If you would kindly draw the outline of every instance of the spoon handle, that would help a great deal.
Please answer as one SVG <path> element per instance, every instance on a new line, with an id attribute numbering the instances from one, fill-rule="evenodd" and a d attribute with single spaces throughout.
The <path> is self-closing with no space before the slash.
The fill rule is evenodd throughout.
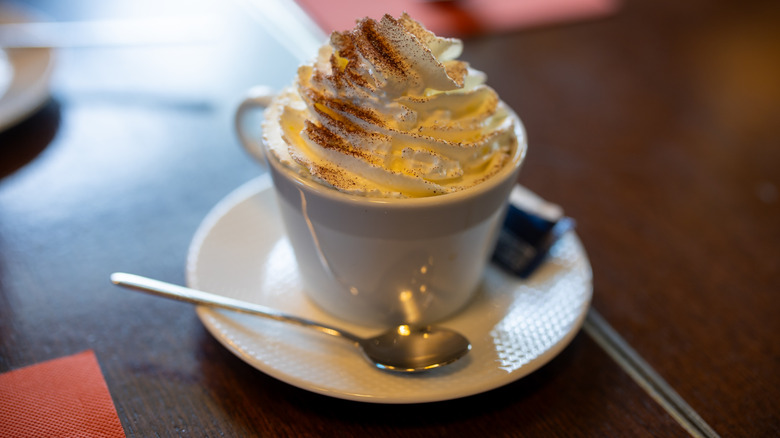
<path id="1" fill-rule="evenodd" d="M 303 318 L 285 314 L 271 308 L 177 285 L 137 275 L 125 273 L 113 273 L 110 277 L 112 282 L 116 285 L 158 296 L 210 307 L 215 307 L 250 314 L 314 329 L 322 333 L 347 339 L 353 342 L 360 342 L 361 338 L 351 333 L 323 324 Z"/>

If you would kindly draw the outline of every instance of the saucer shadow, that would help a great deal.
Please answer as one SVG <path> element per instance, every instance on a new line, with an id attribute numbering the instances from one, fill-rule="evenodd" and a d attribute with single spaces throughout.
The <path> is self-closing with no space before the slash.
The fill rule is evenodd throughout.
<path id="1" fill-rule="evenodd" d="M 0 133 L 0 179 L 7 177 L 35 159 L 53 140 L 59 128 L 61 120 L 61 106 L 55 99 L 49 99 L 42 107 L 30 116 Z"/>
<path id="2" fill-rule="evenodd" d="M 346 435 L 396 428 L 422 432 L 435 430 L 457 432 L 458 422 L 483 416 L 487 418 L 504 415 L 516 405 L 531 402 L 547 393 L 560 391 L 556 383 L 580 361 L 584 346 L 581 332 L 557 357 L 527 376 L 507 385 L 468 397 L 431 403 L 415 404 L 398 404 L 364 403 L 325 396 L 290 385 L 265 374 L 243 361 L 224 347 L 203 328 L 197 356 L 202 372 L 204 386 L 217 402 L 216 406 L 240 430 L 256 432 L 258 416 L 276 419 L 277 424 L 293 424 L 305 417 L 311 427 L 345 431 Z M 411 378 L 425 378 L 420 374 Z M 291 434 L 296 429 L 291 425 Z"/>

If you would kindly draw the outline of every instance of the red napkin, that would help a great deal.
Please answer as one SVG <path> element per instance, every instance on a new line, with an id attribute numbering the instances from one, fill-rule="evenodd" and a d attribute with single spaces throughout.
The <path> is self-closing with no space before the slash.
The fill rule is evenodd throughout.
<path id="1" fill-rule="evenodd" d="M 0 375 L 0 437 L 100 437 L 104 438 L 125 437 L 122 427 L 93 350 L 44 362 L 8 372 Z"/>
<path id="2" fill-rule="evenodd" d="M 453 0 L 447 1 L 403 0 L 369 1 L 363 0 L 295 0 L 327 34 L 334 30 L 342 31 L 353 28 L 356 20 L 368 16 L 379 20 L 386 12 L 396 18 L 405 10 L 413 18 L 422 23 L 430 30 L 440 36 L 466 36 L 476 34 L 511 31 L 519 28 L 540 26 L 558 22 L 598 17 L 612 13 L 617 9 L 619 0 Z"/>

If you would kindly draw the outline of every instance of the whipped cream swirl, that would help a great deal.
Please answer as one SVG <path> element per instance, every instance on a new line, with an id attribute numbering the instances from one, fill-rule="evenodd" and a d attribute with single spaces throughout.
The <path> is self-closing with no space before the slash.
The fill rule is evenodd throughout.
<path id="1" fill-rule="evenodd" d="M 473 186 L 489 178 L 509 162 L 517 147 L 518 120 L 485 82 L 485 75 L 456 59 L 462 52 L 461 40 L 437 37 L 404 13 L 398 20 L 386 14 L 380 21 L 367 18 L 360 20 L 352 31 L 334 32 L 313 63 L 299 67 L 296 83 L 284 90 L 267 109 L 263 128 L 266 144 L 275 159 L 303 175 L 347 193 L 389 197 L 418 197 L 449 193 Z"/>

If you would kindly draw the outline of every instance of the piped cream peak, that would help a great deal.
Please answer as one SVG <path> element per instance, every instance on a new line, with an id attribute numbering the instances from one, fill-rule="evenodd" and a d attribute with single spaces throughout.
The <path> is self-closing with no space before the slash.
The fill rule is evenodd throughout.
<path id="1" fill-rule="evenodd" d="M 312 63 L 299 68 L 296 82 L 280 94 L 266 112 L 264 135 L 272 155 L 282 163 L 315 180 L 345 192 L 370 196 L 414 197 L 451 193 L 477 184 L 501 170 L 517 147 L 516 129 L 518 122 L 492 89 L 485 84 L 485 75 L 456 58 L 463 52 L 461 40 L 437 37 L 405 13 L 397 19 L 385 14 L 379 21 L 369 18 L 360 19 L 353 30 L 333 33 Z"/>

